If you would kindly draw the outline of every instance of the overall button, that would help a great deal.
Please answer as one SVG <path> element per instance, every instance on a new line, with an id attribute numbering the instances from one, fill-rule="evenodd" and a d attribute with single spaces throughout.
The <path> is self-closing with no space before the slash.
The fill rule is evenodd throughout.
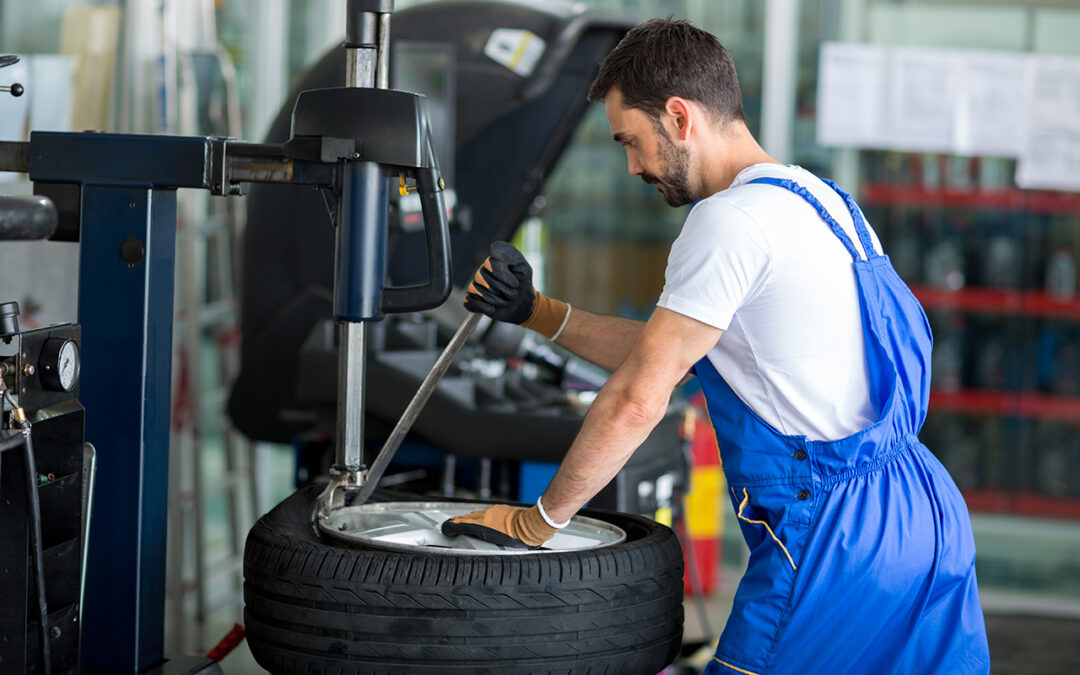
<path id="1" fill-rule="evenodd" d="M 799 449 L 795 454 L 795 458 L 800 461 L 805 460 L 808 454 L 803 449 Z"/>
<path id="2" fill-rule="evenodd" d="M 809 498 L 810 494 L 809 490 L 803 489 L 797 495 L 798 500 L 805 500 Z"/>

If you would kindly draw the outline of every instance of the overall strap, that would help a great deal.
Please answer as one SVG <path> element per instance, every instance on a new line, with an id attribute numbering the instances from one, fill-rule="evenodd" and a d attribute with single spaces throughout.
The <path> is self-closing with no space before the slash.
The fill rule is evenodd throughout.
<path id="1" fill-rule="evenodd" d="M 828 179 L 822 178 L 822 181 L 829 186 L 843 198 L 851 214 L 858 237 L 868 258 L 874 258 L 881 256 L 875 249 L 866 224 L 867 222 L 861 210 L 850 195 L 834 182 Z"/>
<path id="2" fill-rule="evenodd" d="M 822 219 L 829 225 L 835 235 L 849 252 L 855 262 L 862 259 L 858 251 L 844 230 L 819 201 L 805 188 L 793 180 L 770 177 L 762 177 L 751 180 L 748 184 L 756 183 L 773 185 L 787 190 L 794 193 L 802 198 L 814 208 Z M 827 182 L 845 201 L 851 213 L 860 240 L 868 257 L 874 257 L 878 255 L 871 244 L 869 234 L 865 226 L 865 220 L 852 198 L 833 183 Z"/>

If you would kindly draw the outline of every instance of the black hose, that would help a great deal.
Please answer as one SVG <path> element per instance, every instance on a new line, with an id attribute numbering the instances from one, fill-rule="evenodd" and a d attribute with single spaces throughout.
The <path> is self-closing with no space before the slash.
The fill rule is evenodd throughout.
<path id="1" fill-rule="evenodd" d="M 45 591 L 44 566 L 41 526 L 41 513 L 37 482 L 38 478 L 34 458 L 29 422 L 24 421 L 20 425 L 22 432 L 11 433 L 0 439 L 0 452 L 23 446 L 25 453 L 25 462 L 27 482 L 27 496 L 31 512 L 31 527 L 30 531 L 32 550 L 32 558 L 35 576 L 39 616 L 43 672 L 47 675 L 52 674 L 47 607 Z"/>
<path id="2" fill-rule="evenodd" d="M 32 516 L 31 532 L 33 551 L 33 558 L 36 580 L 40 626 L 43 672 L 47 675 L 52 675 L 51 656 L 44 572 L 44 558 L 42 538 L 41 514 L 37 483 L 37 474 L 29 423 L 24 421 L 23 428 L 25 444 L 26 469 Z"/>

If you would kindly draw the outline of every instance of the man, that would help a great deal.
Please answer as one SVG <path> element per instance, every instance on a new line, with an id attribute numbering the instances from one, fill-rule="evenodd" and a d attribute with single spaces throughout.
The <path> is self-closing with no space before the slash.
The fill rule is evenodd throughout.
<path id="1" fill-rule="evenodd" d="M 974 570 L 974 545 L 966 507 L 948 473 L 915 436 L 926 417 L 931 337 L 923 310 L 892 268 L 860 210 L 846 193 L 798 167 L 778 164 L 757 144 L 744 123 L 737 78 L 730 56 L 714 37 L 684 22 L 656 19 L 635 27 L 605 60 L 590 91 L 590 100 L 602 100 L 614 139 L 626 149 L 629 173 L 655 185 L 671 206 L 697 201 L 672 247 L 659 306 L 646 324 L 590 313 L 534 292 L 529 266 L 512 246 L 498 242 L 470 285 L 466 306 L 500 320 L 524 324 L 592 362 L 612 370 L 558 472 L 535 506 L 524 510 L 501 505 L 447 522 L 443 530 L 529 546 L 542 545 L 614 476 L 663 415 L 674 387 L 690 374 L 700 378 L 720 447 L 732 502 L 751 555 L 709 673 L 986 673 L 990 665 Z"/>

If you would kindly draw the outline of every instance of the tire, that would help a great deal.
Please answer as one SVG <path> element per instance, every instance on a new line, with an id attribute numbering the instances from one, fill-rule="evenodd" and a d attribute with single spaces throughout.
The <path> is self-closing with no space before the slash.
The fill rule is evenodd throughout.
<path id="1" fill-rule="evenodd" d="M 589 516 L 614 524 L 627 532 L 626 542 L 592 550 L 496 555 L 440 555 L 418 550 L 406 553 L 349 546 L 322 541 L 313 524 L 317 488 L 308 487 L 293 494 L 257 522 L 247 537 L 244 560 L 245 624 L 251 651 L 260 666 L 275 674 L 302 673 L 458 674 L 491 673 L 597 673 L 654 675 L 674 660 L 680 647 L 683 621 L 683 557 L 677 538 L 670 529 L 643 517 L 607 512 L 588 512 Z"/>

